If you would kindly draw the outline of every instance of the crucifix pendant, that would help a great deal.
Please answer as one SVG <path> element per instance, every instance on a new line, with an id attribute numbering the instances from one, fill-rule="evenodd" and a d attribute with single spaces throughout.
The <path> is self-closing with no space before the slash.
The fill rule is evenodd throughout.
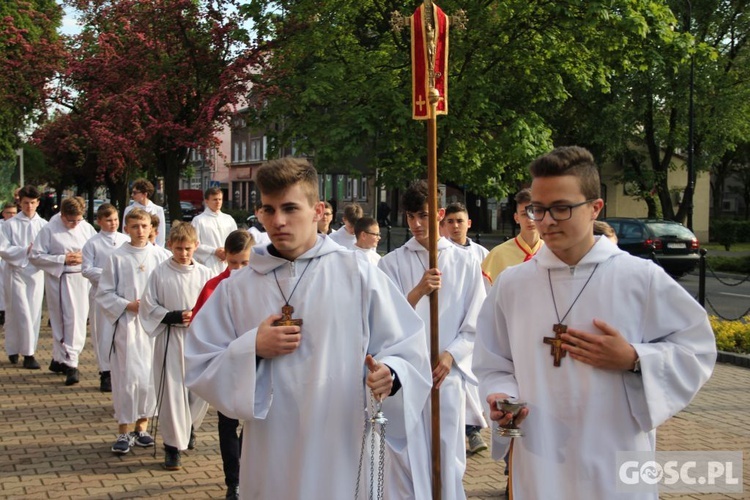
<path id="1" fill-rule="evenodd" d="M 544 337 L 543 342 L 546 344 L 551 345 L 551 354 L 554 358 L 554 366 L 559 367 L 561 363 L 561 359 L 567 355 L 566 351 L 562 349 L 562 345 L 565 343 L 561 338 L 561 334 L 567 332 L 567 325 L 559 323 L 552 326 L 555 333 L 555 337 Z"/>
<path id="2" fill-rule="evenodd" d="M 145 266 L 144 264 L 140 264 L 138 267 L 138 269 L 140 272 L 144 272 L 145 270 Z"/>
<path id="3" fill-rule="evenodd" d="M 291 316 L 295 309 L 289 304 L 283 306 L 281 311 L 282 315 L 282 318 L 273 322 L 271 326 L 300 326 L 303 324 L 303 320 L 300 318 L 294 320 Z"/>

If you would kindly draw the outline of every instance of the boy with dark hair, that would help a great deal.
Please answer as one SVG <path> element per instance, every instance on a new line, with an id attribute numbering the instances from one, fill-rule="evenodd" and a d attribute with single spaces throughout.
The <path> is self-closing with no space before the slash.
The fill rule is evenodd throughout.
<path id="1" fill-rule="evenodd" d="M 363 216 L 363 210 L 361 206 L 355 203 L 353 203 L 346 206 L 344 209 L 343 219 L 344 225 L 336 231 L 330 234 L 330 239 L 336 243 L 348 249 L 353 249 L 356 242 L 356 237 L 354 233 L 354 226 L 359 219 Z"/>
<path id="2" fill-rule="evenodd" d="M 459 202 L 453 202 L 446 207 L 444 217 L 440 222 L 440 228 L 442 236 L 469 253 L 474 256 L 479 266 L 489 252 L 485 247 L 474 242 L 468 237 L 468 231 L 472 224 L 465 205 Z M 482 402 L 479 397 L 477 386 L 469 383 L 464 386 L 466 394 L 466 425 L 467 451 L 472 454 L 485 451 L 488 447 L 481 435 L 481 429 L 488 426 L 482 410 Z M 488 288 L 490 281 L 485 278 L 484 282 Z"/>
<path id="3" fill-rule="evenodd" d="M 513 215 L 515 221 L 520 227 L 520 234 L 512 239 L 504 242 L 492 249 L 482 263 L 482 268 L 491 285 L 495 281 L 499 274 L 508 267 L 530 260 L 539 250 L 543 244 L 535 223 L 527 214 L 526 210 L 531 201 L 531 190 L 527 188 L 521 190 L 515 195 L 516 209 Z"/>
<path id="4" fill-rule="evenodd" d="M 214 275 L 220 274 L 226 267 L 226 252 L 224 246 L 224 241 L 231 232 L 237 230 L 237 225 L 233 217 L 221 211 L 223 203 L 223 193 L 220 188 L 214 187 L 206 190 L 204 198 L 205 209 L 202 213 L 194 218 L 191 223 L 196 230 L 200 244 L 195 252 L 195 259 L 202 264 L 210 269 Z"/>
<path id="5" fill-rule="evenodd" d="M 418 181 L 403 193 L 402 204 L 413 237 L 401 247 L 383 257 L 378 265 L 392 280 L 426 325 L 430 325 L 430 294 L 438 289 L 439 325 L 439 361 L 432 371 L 433 386 L 440 389 L 440 413 L 442 498 L 459 499 L 465 498 L 462 480 L 466 465 L 465 424 L 465 383 L 477 384 L 471 369 L 471 358 L 474 342 L 476 317 L 485 295 L 480 268 L 475 257 L 443 238 L 438 238 L 438 268 L 429 268 L 429 247 L 428 220 L 430 216 L 428 205 L 428 190 L 426 182 Z M 394 464 L 412 463 L 414 473 L 430 474 L 426 468 L 416 469 L 415 464 L 429 464 L 429 447 L 425 446 L 420 450 L 408 448 L 408 458 L 403 451 L 390 450 L 398 459 L 390 462 Z M 430 405 L 423 407 L 423 426 L 421 430 L 426 439 L 430 432 Z M 438 219 L 442 219 L 445 210 L 439 209 Z"/>
<path id="6" fill-rule="evenodd" d="M 12 218 L 5 221 L 0 227 L 4 236 L 0 241 L 0 257 L 5 261 L 7 266 L 3 283 L 6 295 L 5 347 L 10 363 L 17 364 L 20 354 L 24 356 L 24 369 L 38 369 L 39 365 L 34 356 L 38 341 L 44 293 L 44 272 L 29 261 L 33 241 L 47 222 L 36 213 L 39 202 L 40 194 L 36 187 L 28 185 L 18 190 L 21 212 Z M 53 362 L 49 368 L 54 371 L 64 372 L 64 368 L 60 368 Z"/>
<path id="7" fill-rule="evenodd" d="M 218 411 L 218 426 L 220 449 L 222 458 L 225 481 L 227 487 L 226 500 L 239 500 L 240 460 L 241 434 L 238 438 L 237 431 L 239 420 L 229 417 Z M 254 242 L 252 235 L 244 230 L 235 230 L 228 235 L 224 243 L 226 254 L 227 268 L 220 274 L 209 280 L 203 288 L 193 309 L 193 318 L 197 315 L 199 311 L 221 282 L 229 277 L 231 273 L 247 266 L 249 262 L 251 252 Z M 196 336 L 202 332 L 195 331 Z"/>
<path id="8" fill-rule="evenodd" d="M 506 427 L 510 425 L 512 415 L 496 408 L 496 403 L 507 398 L 520 398 L 528 404 L 512 422 L 524 430 L 524 437 L 513 441 L 509 483 L 512 499 L 657 498 L 658 493 L 625 493 L 617 490 L 617 452 L 655 452 L 655 428 L 685 407 L 711 374 L 716 358 L 715 342 L 705 310 L 655 263 L 626 254 L 604 237 L 594 237 L 593 225 L 604 204 L 599 192 L 599 174 L 591 154 L 582 147 L 560 147 L 538 158 L 529 166 L 532 175 L 531 200 L 525 212 L 534 221 L 545 244 L 529 263 L 508 268 L 499 276 L 480 312 L 473 366 L 480 381 L 480 391 L 491 407 L 491 419 Z M 510 446 L 507 437 L 504 445 L 492 450 L 496 459 Z M 554 450 L 555 460 L 541 450 Z"/>
<path id="9" fill-rule="evenodd" d="M 354 227 L 356 239 L 356 243 L 354 247 L 358 254 L 364 257 L 370 262 L 376 265 L 381 258 L 377 251 L 377 247 L 380 240 L 380 226 L 374 218 L 370 217 L 362 217 L 355 223 Z"/>
<path id="10" fill-rule="evenodd" d="M 222 282 L 192 322 L 186 344 L 187 385 L 223 413 L 245 421 L 241 462 L 240 495 L 244 498 L 305 498 L 313 487 L 317 498 L 349 498 L 357 489 L 357 457 L 361 456 L 368 391 L 380 400 L 395 393 L 406 411 L 389 414 L 388 435 L 404 441 L 418 430 L 416 419 L 427 397 L 429 371 L 421 322 L 384 274 L 316 232 L 324 206 L 318 197 L 318 179 L 316 171 L 305 159 L 286 158 L 266 162 L 255 174 L 263 205 L 259 213 L 272 243 L 265 247 L 255 246 L 248 266 Z M 326 306 L 330 303 L 353 304 L 331 316 Z M 369 471 L 369 452 L 365 453 L 364 469 Z M 363 493 L 378 485 L 362 485 Z"/>
<path id="11" fill-rule="evenodd" d="M 152 183 L 143 177 L 133 181 L 131 195 L 134 201 L 134 203 L 125 208 L 123 216 L 123 232 L 124 230 L 124 220 L 129 211 L 135 208 L 139 208 L 144 210 L 150 214 L 156 215 L 159 219 L 159 226 L 163 230 L 157 234 L 156 244 L 165 248 L 165 236 L 164 231 L 166 227 L 166 219 L 163 207 L 155 204 L 152 200 L 155 193 L 155 189 Z"/>
<path id="12" fill-rule="evenodd" d="M 125 216 L 125 228 L 130 240 L 114 251 L 103 269 L 99 282 L 96 299 L 98 311 L 102 318 L 100 325 L 99 357 L 110 362 L 113 407 L 118 426 L 118 436 L 111 448 L 112 453 L 127 454 L 132 446 L 149 447 L 154 445 L 154 440 L 147 430 L 149 417 L 156 412 L 156 393 L 152 375 L 153 353 L 153 341 L 145 330 L 139 316 L 140 302 L 151 273 L 165 258 L 159 247 L 149 243 L 148 239 L 151 232 L 151 215 L 141 209 L 134 209 Z"/>
<path id="13" fill-rule="evenodd" d="M 96 304 L 96 298 L 99 282 L 104 268 L 109 262 L 111 254 L 125 243 L 129 241 L 129 237 L 119 232 L 119 215 L 115 206 L 109 203 L 104 203 L 97 209 L 97 222 L 100 228 L 99 232 L 85 243 L 82 250 L 82 275 L 89 280 L 91 286 L 89 294 L 89 322 L 92 343 L 98 364 L 100 377 L 100 391 L 110 393 L 112 389 L 108 345 L 104 356 L 100 351 L 102 322 L 104 321 L 104 317 Z"/>
<path id="14" fill-rule="evenodd" d="M 459 202 L 455 202 L 448 205 L 445 209 L 445 213 L 444 217 L 440 222 L 440 227 L 442 235 L 458 246 L 468 251 L 481 263 L 489 252 L 484 246 L 476 243 L 468 237 L 468 230 L 472 227 L 472 222 L 469 217 L 468 212 L 464 204 Z"/>

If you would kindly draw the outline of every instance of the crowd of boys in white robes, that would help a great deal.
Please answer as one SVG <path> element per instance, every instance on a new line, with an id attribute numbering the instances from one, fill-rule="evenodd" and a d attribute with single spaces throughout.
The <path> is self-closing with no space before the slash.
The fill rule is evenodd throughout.
<path id="1" fill-rule="evenodd" d="M 337 244 L 334 237 L 318 236 L 314 246 L 292 263 L 275 255 L 273 245 L 255 247 L 249 267 L 223 282 L 195 319 L 190 312 L 204 283 L 224 270 L 222 241 L 237 225 L 220 212 L 220 201 L 170 241 L 183 255 L 168 256 L 151 245 L 134 246 L 114 229 L 96 234 L 86 221 L 73 223 L 58 214 L 47 223 L 32 211 L 23 210 L 0 226 L 0 256 L 5 264 L 6 352 L 33 357 L 39 330 L 43 278 L 53 327 L 53 362 L 77 369 L 89 319 L 100 373 L 111 372 L 114 414 L 119 426 L 130 425 L 161 414 L 160 431 L 167 449 L 187 450 L 192 431 L 200 425 L 208 404 L 191 391 L 212 395 L 211 401 L 220 411 L 246 421 L 242 455 L 242 496 L 257 497 L 272 492 L 279 497 L 300 498 L 309 494 L 309 484 L 317 484 L 316 497 L 344 498 L 353 494 L 356 465 L 350 456 L 339 456 L 325 445 L 342 434 L 358 443 L 363 428 L 352 425 L 361 409 L 351 401 L 367 401 L 363 386 L 350 383 L 364 368 L 351 361 L 373 351 L 400 375 L 401 395 L 386 400 L 383 407 L 394 423 L 387 444 L 385 492 L 387 498 L 429 498 L 429 365 L 425 365 L 430 293 L 412 294 L 426 282 L 439 291 L 440 351 L 447 361 L 445 367 L 432 367 L 432 383 L 440 386 L 442 487 L 444 498 L 465 499 L 462 481 L 466 463 L 464 432 L 467 387 L 478 383 L 471 366 L 478 318 L 483 333 L 480 356 L 472 362 L 481 375 L 482 393 L 524 394 L 528 399 L 545 399 L 548 390 L 532 383 L 534 366 L 549 362 L 508 332 L 523 329 L 522 321 L 542 322 L 535 328 L 543 331 L 546 320 L 504 316 L 503 310 L 520 310 L 530 301 L 547 306 L 548 298 L 498 285 L 487 302 L 479 260 L 442 237 L 438 242 L 438 270 L 430 270 L 423 234 L 411 227 L 412 220 L 426 219 L 425 206 L 411 212 L 410 226 L 416 236 L 375 265 Z M 296 358 L 275 358 L 272 364 L 256 358 L 255 341 L 261 324 L 292 296 L 308 266 L 311 271 L 295 297 L 296 317 L 305 317 L 306 339 L 336 364 L 335 376 L 329 362 L 312 371 Z M 667 400 L 650 368 L 636 379 L 625 374 L 622 393 L 612 397 L 631 433 L 644 439 L 643 449 L 653 448 L 653 428 L 679 408 L 662 408 L 653 398 Z M 660 301 L 665 290 L 691 314 L 661 333 L 690 340 L 705 359 L 692 363 L 702 369 L 691 385 L 699 387 L 710 373 L 712 352 L 703 335 L 705 318 L 662 272 L 650 268 L 641 272 L 643 289 Z M 514 268 L 497 282 L 535 280 L 540 268 L 551 286 L 578 280 L 551 252 L 543 249 L 532 265 Z M 606 288 L 604 273 L 594 276 L 599 264 L 624 273 L 622 264 L 649 266 L 626 257 L 612 245 L 599 239 L 579 265 L 593 276 L 592 290 Z M 539 459 L 523 447 L 517 454 L 519 498 L 533 482 Z M 323 293 L 336 304 L 357 304 L 357 310 L 326 318 L 304 299 Z M 645 366 L 658 364 L 665 355 L 684 355 L 667 341 L 654 348 L 644 341 L 637 350 Z M 646 306 L 632 303 L 620 313 L 615 305 L 627 300 L 615 292 L 607 305 L 614 319 L 645 306 L 641 316 L 658 325 L 665 322 Z M 365 331 L 364 336 L 329 344 L 330 338 L 310 338 L 309 331 L 332 328 Z M 582 303 L 570 317 L 571 324 L 599 313 Z M 560 466 L 549 469 L 550 477 L 574 477 L 581 471 Z M 118 435 L 132 444 L 149 433 L 137 425 L 133 433 Z M 661 376 L 674 385 L 688 374 L 675 370 Z M 320 484 L 321 473 L 335 468 L 338 479 Z M 285 463 L 275 474 L 260 463 Z M 245 398 L 236 398 L 238 380 L 247 391 Z M 185 346 L 185 335 L 191 322 L 192 344 Z M 633 444 L 626 439 L 612 446 L 627 449 Z M 622 332 L 636 343 L 640 332 Z M 286 400 L 304 404 L 301 408 L 283 406 Z M 80 260 L 59 257 L 80 251 Z M 407 300 L 383 301 L 397 293 Z M 597 492 L 607 491 L 607 486 L 592 484 Z M 539 425 L 533 413 L 526 425 Z M 684 396 L 680 406 L 688 403 L 693 392 Z M 285 442 L 270 442 L 285 433 Z M 595 385 L 599 373 L 586 379 Z M 627 417 L 628 408 L 635 408 L 633 418 Z M 539 492 L 552 490 L 537 484 Z M 550 408 L 556 413 L 570 408 Z"/>

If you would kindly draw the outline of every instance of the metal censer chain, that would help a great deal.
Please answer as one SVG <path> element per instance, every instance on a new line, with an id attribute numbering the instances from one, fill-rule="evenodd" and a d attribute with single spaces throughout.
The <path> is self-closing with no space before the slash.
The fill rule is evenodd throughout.
<path id="1" fill-rule="evenodd" d="M 366 497 L 370 500 L 382 500 L 384 491 L 385 439 L 386 426 L 388 421 L 384 416 L 382 410 L 382 402 L 376 400 L 373 416 L 365 419 L 362 439 L 355 494 L 355 500 L 359 500 L 359 494 L 361 481 L 363 461 L 366 445 L 366 439 L 368 428 L 371 430 L 370 435 L 370 470 L 369 493 Z M 377 487 L 374 493 L 372 487 L 375 482 L 375 467 L 376 463 L 375 456 L 376 426 L 378 426 L 380 442 L 377 463 Z M 371 414 L 373 409 L 371 404 L 370 406 Z"/>

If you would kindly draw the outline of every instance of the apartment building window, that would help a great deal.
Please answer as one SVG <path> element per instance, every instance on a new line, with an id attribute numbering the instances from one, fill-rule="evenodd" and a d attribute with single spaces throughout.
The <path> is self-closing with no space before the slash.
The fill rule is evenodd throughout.
<path id="1" fill-rule="evenodd" d="M 247 144 L 244 140 L 241 145 L 241 161 L 247 161 Z"/>
<path id="2" fill-rule="evenodd" d="M 358 200 L 362 201 L 366 201 L 367 199 L 367 178 L 362 176 L 359 180 L 359 195 Z"/>
<path id="3" fill-rule="evenodd" d="M 237 142 L 234 143 L 233 154 L 233 159 L 232 157 L 233 162 L 238 162 L 239 160 L 239 143 Z"/>
<path id="4" fill-rule="evenodd" d="M 250 144 L 250 156 L 249 161 L 260 161 L 262 158 L 262 150 L 261 141 L 260 137 L 255 139 L 251 139 Z"/>

